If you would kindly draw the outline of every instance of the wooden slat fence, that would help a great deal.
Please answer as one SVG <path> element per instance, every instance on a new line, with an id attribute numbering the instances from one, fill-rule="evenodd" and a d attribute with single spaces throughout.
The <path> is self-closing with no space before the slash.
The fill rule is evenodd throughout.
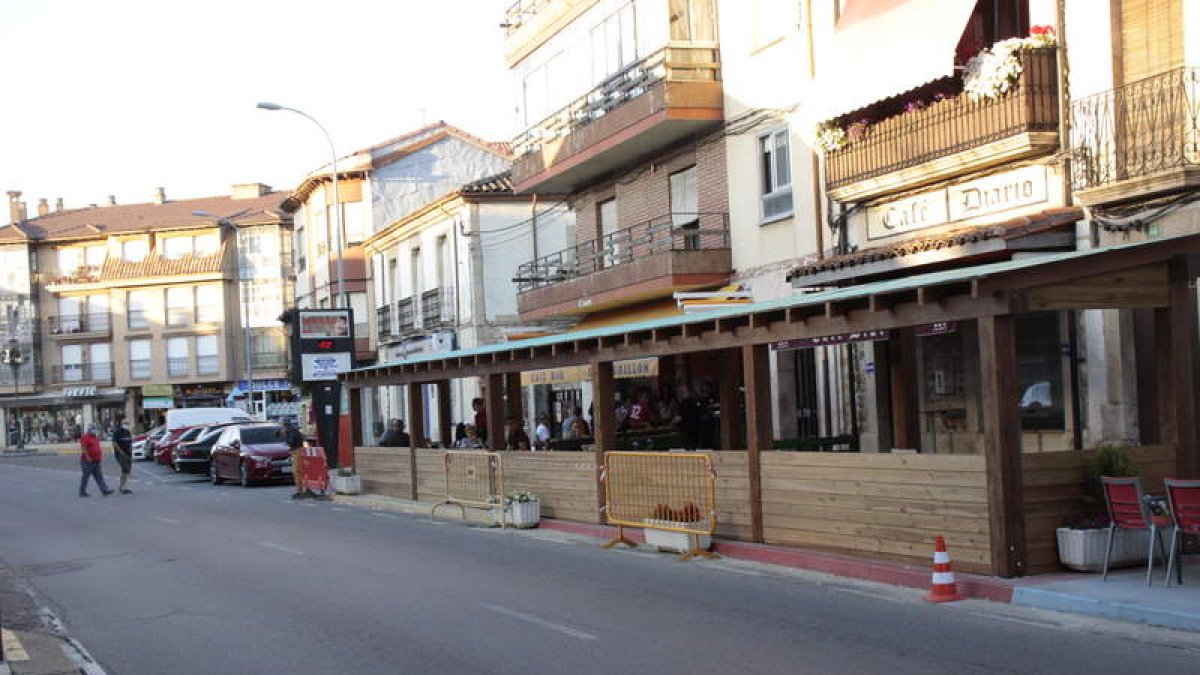
<path id="1" fill-rule="evenodd" d="M 355 452 L 355 467 L 361 478 L 364 492 L 405 499 L 411 499 L 411 489 L 410 450 L 406 448 L 384 447 L 356 447 Z"/>
<path id="2" fill-rule="evenodd" d="M 530 453 L 504 453 L 502 457 L 506 491 L 521 490 L 531 491 L 540 498 L 543 517 L 555 518 L 592 523 L 600 523 L 598 503 L 598 471 L 593 453 L 575 452 L 534 452 Z"/>

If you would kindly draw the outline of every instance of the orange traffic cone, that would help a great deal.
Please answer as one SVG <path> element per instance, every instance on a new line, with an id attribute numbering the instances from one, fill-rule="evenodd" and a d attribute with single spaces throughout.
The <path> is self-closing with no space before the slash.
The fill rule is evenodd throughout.
<path id="1" fill-rule="evenodd" d="M 957 591 L 956 582 L 951 567 L 951 563 L 944 537 L 939 535 L 936 539 L 931 589 L 930 595 L 924 596 L 926 600 L 936 603 L 957 601 L 962 599 Z"/>

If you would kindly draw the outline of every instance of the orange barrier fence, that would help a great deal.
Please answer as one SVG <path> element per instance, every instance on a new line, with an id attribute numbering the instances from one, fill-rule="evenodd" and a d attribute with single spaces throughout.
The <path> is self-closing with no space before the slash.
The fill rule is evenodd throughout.
<path id="1" fill-rule="evenodd" d="M 476 451 L 450 451 L 443 454 L 445 489 L 445 499 L 432 507 L 431 517 L 435 517 L 438 507 L 445 505 L 457 505 L 460 509 L 460 516 L 465 518 L 467 507 L 493 511 L 497 522 L 503 525 L 504 491 L 502 460 L 499 453 Z"/>
<path id="2" fill-rule="evenodd" d="M 625 526 L 686 534 L 688 543 L 682 560 L 699 555 L 715 557 L 701 546 L 701 537 L 711 537 L 717 525 L 716 502 L 716 477 L 711 458 L 706 453 L 606 452 L 603 476 L 606 499 L 605 515 L 607 522 L 618 526 L 617 536 L 603 547 L 609 548 L 619 543 L 635 546 L 624 534 Z"/>

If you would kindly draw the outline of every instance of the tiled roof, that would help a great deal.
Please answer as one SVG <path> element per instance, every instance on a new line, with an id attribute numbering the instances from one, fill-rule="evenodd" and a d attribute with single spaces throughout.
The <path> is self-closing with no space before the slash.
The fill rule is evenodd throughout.
<path id="1" fill-rule="evenodd" d="M 228 219 L 236 224 L 249 224 L 259 222 L 275 222 L 289 217 L 279 208 L 286 196 L 285 192 L 273 192 L 260 197 L 247 199 L 234 199 L 229 196 L 210 197 L 153 203 L 146 203 L 83 208 L 56 212 L 23 221 L 17 229 L 11 226 L 0 229 L 0 240 L 17 238 L 14 231 L 24 230 L 30 239 L 41 241 L 88 239 L 114 234 L 215 227 L 221 219 Z M 200 217 L 191 215 L 196 211 L 207 212 L 212 216 Z"/>
<path id="2" fill-rule="evenodd" d="M 140 262 L 123 261 L 118 257 L 109 257 L 104 263 L 100 277 L 105 280 L 147 278 L 218 273 L 222 272 L 222 263 L 228 241 L 223 243 L 219 251 L 211 255 L 201 257 L 187 256 L 175 259 L 169 259 L 155 253 L 149 255 Z"/>
<path id="3" fill-rule="evenodd" d="M 511 178 L 511 171 L 504 171 L 504 172 L 476 180 L 463 185 L 460 191 L 464 194 L 512 193 L 513 185 Z"/>
<path id="4" fill-rule="evenodd" d="M 795 268 L 787 276 L 788 280 L 926 252 L 999 238 L 1011 239 L 1054 229 L 1078 221 L 1083 215 L 1082 209 L 1071 207 L 1061 207 L 1042 211 L 1030 216 L 1011 219 L 1003 222 L 958 229 L 931 236 L 911 239 L 889 245 L 869 248 L 842 255 L 827 258 Z"/>

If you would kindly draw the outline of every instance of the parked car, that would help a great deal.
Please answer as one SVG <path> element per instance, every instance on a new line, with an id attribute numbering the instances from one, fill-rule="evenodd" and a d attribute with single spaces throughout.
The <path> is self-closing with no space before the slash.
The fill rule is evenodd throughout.
<path id="1" fill-rule="evenodd" d="M 195 440 L 204 427 L 202 426 L 191 426 L 187 427 L 181 427 L 170 431 L 156 444 L 155 451 L 155 458 L 158 463 L 164 465 L 172 465 L 172 453 L 176 445 L 181 441 L 185 442 Z"/>
<path id="2" fill-rule="evenodd" d="M 165 427 L 157 427 L 149 433 L 142 445 L 141 457 L 139 457 L 135 446 L 134 457 L 143 460 L 153 460 L 155 457 L 155 450 L 158 443 L 165 437 L 168 432 Z"/>
<path id="3" fill-rule="evenodd" d="M 211 449 L 224 430 L 231 426 L 245 423 L 243 422 L 230 422 L 199 427 L 194 440 L 186 440 L 182 437 L 172 446 L 171 455 L 171 466 L 176 472 L 193 471 L 207 473 L 210 459 Z"/>
<path id="4" fill-rule="evenodd" d="M 159 426 L 141 434 L 133 435 L 132 454 L 133 459 L 142 460 L 147 458 L 146 449 L 147 440 L 152 436 L 158 433 L 161 429 Z"/>
<path id="5" fill-rule="evenodd" d="M 168 410 L 165 417 L 165 425 L 168 430 L 173 430 L 184 427 L 193 427 L 237 421 L 249 422 L 254 420 L 243 410 L 238 408 L 199 407 L 201 408 L 184 408 Z"/>
<path id="6" fill-rule="evenodd" d="M 222 431 L 212 448 L 210 455 L 209 476 L 213 484 L 219 484 L 226 480 L 237 480 L 244 488 L 256 483 L 280 480 L 292 480 L 292 465 L 288 447 L 285 442 L 281 425 L 273 423 L 252 423 L 232 426 Z"/>

